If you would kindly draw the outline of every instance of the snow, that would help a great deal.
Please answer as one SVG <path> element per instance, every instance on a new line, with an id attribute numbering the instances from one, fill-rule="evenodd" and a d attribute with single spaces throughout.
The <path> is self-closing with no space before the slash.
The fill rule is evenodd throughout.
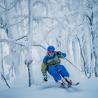
<path id="1" fill-rule="evenodd" d="M 97 94 L 98 90 L 97 86 L 98 82 L 98 78 L 94 78 L 88 79 L 84 77 L 82 77 L 80 83 L 81 84 L 77 86 L 72 88 L 66 89 L 60 88 L 55 85 L 54 86 L 47 83 L 46 84 L 44 83 L 46 85 L 33 85 L 29 88 L 30 87 L 21 88 L 23 87 L 19 88 L 12 88 L 0 91 L 0 98 L 51 98 L 49 97 L 54 98 L 66 98 L 64 97 L 69 98 L 97 98 L 98 96 L 98 92 Z"/>

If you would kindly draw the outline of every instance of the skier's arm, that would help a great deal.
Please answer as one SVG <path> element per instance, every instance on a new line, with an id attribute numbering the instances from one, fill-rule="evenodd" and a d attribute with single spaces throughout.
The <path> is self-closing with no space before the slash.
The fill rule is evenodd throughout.
<path id="1" fill-rule="evenodd" d="M 45 57 L 41 66 L 41 71 L 43 75 L 46 75 L 47 73 L 47 63 L 46 65 L 47 61 L 46 57 Z"/>
<path id="2" fill-rule="evenodd" d="M 42 63 L 41 68 L 42 76 L 43 74 L 43 79 L 44 81 L 48 81 L 47 78 L 47 68 L 46 64 Z"/>
<path id="3" fill-rule="evenodd" d="M 43 75 L 46 73 L 47 73 L 47 65 L 44 63 L 42 63 L 41 67 L 41 71 Z"/>
<path id="4" fill-rule="evenodd" d="M 58 54 L 59 58 L 65 58 L 66 57 L 66 53 L 65 53 L 58 51 L 57 52 L 57 56 Z"/>

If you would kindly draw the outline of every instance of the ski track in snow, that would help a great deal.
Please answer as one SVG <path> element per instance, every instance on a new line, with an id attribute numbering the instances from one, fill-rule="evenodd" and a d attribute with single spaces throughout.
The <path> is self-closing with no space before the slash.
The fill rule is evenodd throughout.
<path id="1" fill-rule="evenodd" d="M 44 85 L 45 86 L 39 85 L 41 86 L 32 85 L 32 87 L 28 88 L 30 87 L 26 88 L 13 88 L 0 91 L 0 98 L 98 98 L 98 88 L 97 86 L 98 82 L 98 78 L 93 78 L 91 79 L 85 79 L 81 80 L 80 85 L 70 88 L 66 89 L 55 86 L 52 87 L 52 84 L 51 86 L 47 85 L 46 86 Z"/>

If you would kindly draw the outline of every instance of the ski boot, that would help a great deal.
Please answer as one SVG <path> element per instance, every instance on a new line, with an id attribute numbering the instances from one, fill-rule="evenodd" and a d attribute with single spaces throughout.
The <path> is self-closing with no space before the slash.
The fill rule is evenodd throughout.
<path id="1" fill-rule="evenodd" d="M 72 80 L 70 80 L 67 78 L 65 78 L 66 83 L 67 81 L 68 87 L 71 87 L 72 85 Z"/>
<path id="2" fill-rule="evenodd" d="M 63 81 L 64 80 L 59 80 L 58 83 L 59 83 L 61 88 L 68 88 L 68 84 Z"/>

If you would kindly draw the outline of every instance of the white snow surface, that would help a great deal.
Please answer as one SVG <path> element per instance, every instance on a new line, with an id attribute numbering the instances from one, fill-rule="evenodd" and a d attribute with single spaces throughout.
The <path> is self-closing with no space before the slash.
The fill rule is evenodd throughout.
<path id="1" fill-rule="evenodd" d="M 57 87 L 57 86 L 53 84 L 54 85 L 52 85 L 48 83 L 44 83 L 41 85 L 32 85 L 31 87 L 12 88 L 0 91 L 0 98 L 98 98 L 98 88 L 97 86 L 98 82 L 98 78 L 93 78 L 89 79 L 82 77 L 80 80 L 80 85 L 79 85 L 75 87 L 66 89 Z"/>

